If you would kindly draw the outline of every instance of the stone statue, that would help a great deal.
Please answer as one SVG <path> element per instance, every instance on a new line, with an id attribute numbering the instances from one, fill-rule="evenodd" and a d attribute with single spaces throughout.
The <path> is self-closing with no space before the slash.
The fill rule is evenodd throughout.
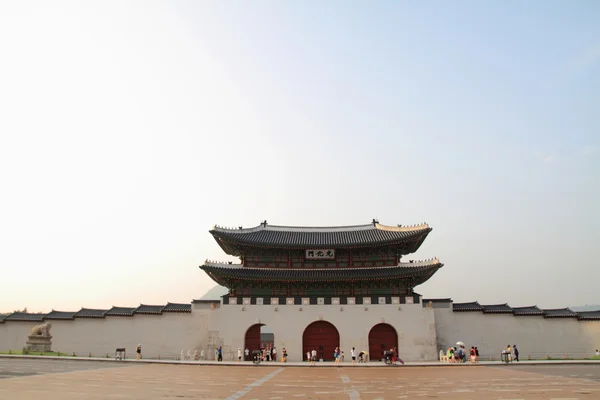
<path id="1" fill-rule="evenodd" d="M 47 322 L 46 323 L 40 324 L 33 327 L 31 331 L 31 335 L 29 336 L 50 336 L 51 323 Z"/>
<path id="2" fill-rule="evenodd" d="M 52 336 L 50 335 L 51 323 L 47 322 L 42 324 L 37 325 L 32 328 L 30 334 L 26 343 L 27 347 L 30 351 L 51 352 L 51 348 L 52 342 L 51 343 Z"/>

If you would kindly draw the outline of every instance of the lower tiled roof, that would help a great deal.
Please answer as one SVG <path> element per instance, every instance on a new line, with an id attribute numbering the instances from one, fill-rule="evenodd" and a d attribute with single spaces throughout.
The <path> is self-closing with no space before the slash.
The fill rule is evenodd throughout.
<path id="1" fill-rule="evenodd" d="M 600 320 L 600 310 L 596 311 L 585 311 L 577 312 L 578 319 L 581 320 Z"/>
<path id="2" fill-rule="evenodd" d="M 57 311 L 53 310 L 48 314 L 46 315 L 45 319 L 48 320 L 70 320 L 74 319 L 76 312 L 69 312 Z"/>
<path id="3" fill-rule="evenodd" d="M 81 310 L 77 312 L 74 316 L 76 318 L 105 318 L 106 313 L 110 310 L 94 309 L 90 309 L 82 308 Z"/>
<path id="4" fill-rule="evenodd" d="M 513 313 L 513 309 L 505 303 L 506 304 L 488 305 L 483 305 L 481 306 L 483 310 L 484 313 L 507 314 L 511 314 Z"/>
<path id="5" fill-rule="evenodd" d="M 39 322 L 43 321 L 43 320 L 46 315 L 47 314 L 22 313 L 24 312 L 14 312 L 6 317 L 5 320 L 8 321 L 28 321 Z"/>
<path id="6" fill-rule="evenodd" d="M 180 303 L 166 303 L 168 304 L 164 307 L 163 312 L 183 312 L 183 313 L 187 312 L 191 312 L 191 304 L 189 303 L 182 304 Z"/>
<path id="7" fill-rule="evenodd" d="M 469 302 L 467 303 L 453 303 L 453 311 L 458 312 L 483 311 L 483 309 L 481 305 L 477 302 Z"/>
<path id="8" fill-rule="evenodd" d="M 105 315 L 108 316 L 133 316 L 133 314 L 136 309 L 137 308 L 129 307 L 117 307 L 113 306 L 110 310 L 107 311 Z"/>
<path id="9" fill-rule="evenodd" d="M 564 308 L 560 309 L 544 309 L 543 312 L 543 316 L 546 318 L 575 318 L 577 317 L 577 313 L 573 311 L 568 308 Z"/>
<path id="10" fill-rule="evenodd" d="M 165 307 L 165 305 L 148 305 L 140 304 L 140 305 L 137 309 L 136 307 L 134 314 L 162 314 L 162 312 Z"/>
<path id="11" fill-rule="evenodd" d="M 279 281 L 296 282 L 310 281 L 315 282 L 326 281 L 330 282 L 367 281 L 375 280 L 379 281 L 393 279 L 410 279 L 414 286 L 422 283 L 429 279 L 443 264 L 436 259 L 427 262 L 411 263 L 402 263 L 396 266 L 363 268 L 323 268 L 319 269 L 281 268 L 258 268 L 224 264 L 219 265 L 211 264 L 200 266 L 214 281 L 226 287 L 230 280 L 261 281 L 268 281 L 275 282 Z"/>
<path id="12" fill-rule="evenodd" d="M 453 302 L 451 298 L 430 298 L 428 299 L 422 299 L 422 302 L 425 303 L 431 302 L 434 303 L 451 303 Z"/>
<path id="13" fill-rule="evenodd" d="M 543 311 L 541 309 L 534 305 L 535 306 L 517 307 L 513 307 L 513 314 L 516 316 L 528 316 L 539 315 L 543 315 Z"/>

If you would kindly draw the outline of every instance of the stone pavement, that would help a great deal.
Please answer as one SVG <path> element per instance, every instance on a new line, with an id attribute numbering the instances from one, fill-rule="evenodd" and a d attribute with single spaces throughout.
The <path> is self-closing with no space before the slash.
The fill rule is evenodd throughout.
<path id="1" fill-rule="evenodd" d="M 299 368 L 264 365 L 254 366 L 246 364 L 235 368 L 209 365 L 190 365 L 59 360 L 0 358 L 0 390 L 0 399 L 14 400 L 113 399 L 267 399 L 271 400 L 286 399 L 404 399 L 423 398 L 508 400 L 513 399 L 600 399 L 600 365 L 547 365 L 475 366 L 464 368 L 449 366 L 430 368 L 404 366 L 383 368 L 355 367 L 350 366 L 327 368 Z"/>

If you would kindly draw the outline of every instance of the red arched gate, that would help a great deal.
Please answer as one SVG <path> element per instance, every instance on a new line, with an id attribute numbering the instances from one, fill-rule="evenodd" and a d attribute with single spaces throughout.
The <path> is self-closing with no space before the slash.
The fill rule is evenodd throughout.
<path id="1" fill-rule="evenodd" d="M 380 361 L 383 357 L 383 351 L 398 347 L 398 336 L 396 330 L 390 325 L 385 323 L 381 323 L 374 326 L 369 333 L 369 359 L 372 361 Z"/>
<path id="2" fill-rule="evenodd" d="M 338 330 L 331 323 L 324 321 L 316 321 L 307 326 L 303 334 L 303 350 L 302 359 L 306 361 L 306 353 L 315 349 L 317 352 L 317 360 L 321 358 L 326 361 L 333 361 L 335 348 L 340 345 L 340 338 Z"/>

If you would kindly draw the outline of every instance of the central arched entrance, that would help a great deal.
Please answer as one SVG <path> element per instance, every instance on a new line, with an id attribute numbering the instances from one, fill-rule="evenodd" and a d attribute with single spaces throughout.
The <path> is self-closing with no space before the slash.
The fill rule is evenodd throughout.
<path id="1" fill-rule="evenodd" d="M 369 359 L 372 361 L 380 361 L 383 357 L 383 351 L 393 349 L 398 347 L 398 336 L 396 330 L 389 324 L 381 323 L 374 326 L 369 333 Z"/>
<path id="2" fill-rule="evenodd" d="M 325 361 L 333 361 L 335 348 L 340 345 L 340 338 L 339 333 L 333 324 L 325 321 L 317 321 L 308 325 L 305 329 L 303 335 L 303 350 L 302 359 L 306 361 L 306 353 L 315 349 L 317 352 L 317 359 L 322 359 Z"/>

